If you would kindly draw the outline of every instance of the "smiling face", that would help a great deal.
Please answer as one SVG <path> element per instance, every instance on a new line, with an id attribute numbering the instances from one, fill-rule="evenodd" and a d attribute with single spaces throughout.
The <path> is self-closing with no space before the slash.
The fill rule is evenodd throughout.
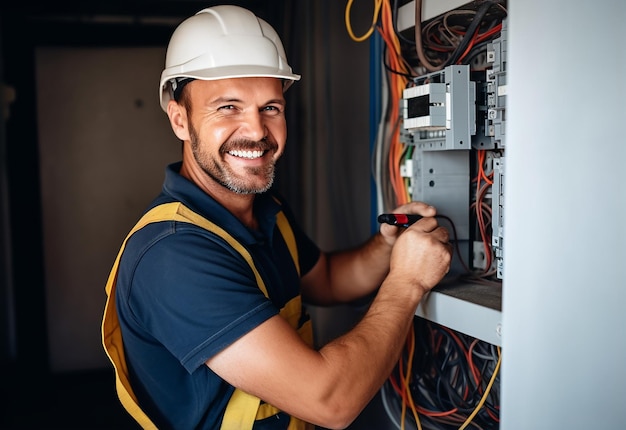
<path id="1" fill-rule="evenodd" d="M 195 80 L 185 87 L 187 101 L 183 104 L 190 109 L 186 112 L 187 127 L 182 136 L 174 129 L 179 138 L 185 141 L 184 151 L 191 151 L 192 157 L 184 157 L 184 162 L 196 164 L 185 168 L 196 172 L 194 177 L 207 185 L 211 181 L 237 194 L 251 194 L 265 192 L 272 186 L 276 162 L 283 153 L 286 139 L 285 103 L 281 80 L 273 78 L 235 78 L 212 81 Z"/>

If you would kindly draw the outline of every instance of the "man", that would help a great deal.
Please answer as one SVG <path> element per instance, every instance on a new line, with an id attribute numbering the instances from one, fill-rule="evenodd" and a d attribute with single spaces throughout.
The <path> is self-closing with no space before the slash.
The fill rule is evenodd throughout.
<path id="1" fill-rule="evenodd" d="M 107 286 L 108 300 L 103 323 L 103 342 L 118 374 L 118 393 L 126 409 L 146 428 L 259 429 L 312 428 L 312 424 L 329 428 L 343 428 L 353 421 L 386 380 L 399 356 L 420 300 L 448 271 L 451 251 L 446 230 L 436 224 L 435 209 L 419 201 L 396 209 L 400 212 L 421 214 L 423 218 L 405 230 L 382 224 L 379 233 L 357 249 L 336 253 L 321 252 L 298 226 L 286 203 L 271 192 L 275 164 L 285 149 L 286 133 L 284 90 L 300 77 L 289 68 L 280 39 L 269 25 L 247 10 L 234 6 L 218 6 L 203 10 L 182 23 L 171 37 L 160 87 L 161 106 L 166 112 L 175 135 L 183 142 L 182 162 L 168 166 L 163 189 L 122 247 Z M 370 294 L 378 291 L 363 319 L 350 331 L 316 351 L 311 345 L 310 321 L 300 301 L 323 305 L 347 302 Z"/>

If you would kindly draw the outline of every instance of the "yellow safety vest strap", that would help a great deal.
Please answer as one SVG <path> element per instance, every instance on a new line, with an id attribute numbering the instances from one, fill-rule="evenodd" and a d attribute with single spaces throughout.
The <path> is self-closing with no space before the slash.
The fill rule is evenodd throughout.
<path id="1" fill-rule="evenodd" d="M 298 253 L 297 246 L 294 234 L 286 217 L 282 211 L 277 214 L 277 223 L 279 230 L 285 241 L 287 245 L 293 261 L 296 267 L 298 275 L 301 274 L 300 270 Z"/>
<path id="2" fill-rule="evenodd" d="M 226 408 L 220 430 L 233 430 L 252 429 L 259 409 L 260 399 L 239 389 L 235 389 Z"/>
<path id="3" fill-rule="evenodd" d="M 260 420 L 277 414 L 281 412 L 278 408 L 266 403 L 261 404 L 259 398 L 246 393 L 236 388 L 227 406 L 223 419 L 221 430 L 229 430 L 252 429 L 255 420 Z M 299 295 L 292 299 L 280 310 L 280 314 L 292 327 L 296 328 L 301 338 L 309 345 L 313 345 L 312 325 L 309 319 L 299 328 L 302 308 L 301 296 Z M 300 275 L 300 270 L 297 246 L 293 231 L 284 213 L 282 211 L 277 214 L 277 225 L 287 245 L 298 274 Z M 315 426 L 292 416 L 287 430 L 313 430 Z M 265 290 L 264 294 L 268 297 Z"/>
<path id="4" fill-rule="evenodd" d="M 116 387 L 119 399 L 126 410 L 144 429 L 153 429 L 157 428 L 147 415 L 140 408 L 136 397 L 129 382 L 120 327 L 116 312 L 115 289 L 120 259 L 129 238 L 137 231 L 150 223 L 162 221 L 172 221 L 188 222 L 199 226 L 218 235 L 242 255 L 253 271 L 258 286 L 267 298 L 267 289 L 248 251 L 225 230 L 189 209 L 179 202 L 160 205 L 150 210 L 142 217 L 125 238 L 111 270 L 105 289 L 107 297 L 102 325 L 102 340 L 104 348 L 115 369 L 116 377 Z M 279 410 L 268 404 L 260 405 L 260 399 L 236 388 L 228 404 L 222 426 L 224 430 L 235 430 L 252 429 L 255 420 L 276 414 Z M 297 295 L 280 312 L 293 327 L 297 329 L 301 336 L 308 344 L 312 346 L 312 332 L 310 320 L 298 329 L 301 309 L 301 298 Z M 294 234 L 283 212 L 278 212 L 277 225 L 286 243 L 297 270 L 300 274 L 298 255 Z M 288 429 L 293 430 L 313 429 L 312 425 L 292 417 Z"/>

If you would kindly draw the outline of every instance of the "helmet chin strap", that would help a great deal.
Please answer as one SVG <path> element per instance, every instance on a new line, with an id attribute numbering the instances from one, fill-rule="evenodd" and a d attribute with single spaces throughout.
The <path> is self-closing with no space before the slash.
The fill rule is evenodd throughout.
<path id="1" fill-rule="evenodd" d="M 186 84 L 196 79 L 194 78 L 174 78 L 169 81 L 173 99 L 178 102 L 182 91 Z"/>

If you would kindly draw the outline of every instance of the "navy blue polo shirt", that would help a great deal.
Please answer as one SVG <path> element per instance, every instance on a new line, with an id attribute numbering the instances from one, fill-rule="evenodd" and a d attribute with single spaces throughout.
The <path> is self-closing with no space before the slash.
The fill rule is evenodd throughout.
<path id="1" fill-rule="evenodd" d="M 300 293 L 300 281 L 288 249 L 276 225 L 276 215 L 282 208 L 295 234 L 302 274 L 307 273 L 317 261 L 321 252 L 298 226 L 288 207 L 277 203 L 269 193 L 256 195 L 254 209 L 260 230 L 250 230 L 228 211 L 194 184 L 178 174 L 180 162 L 167 167 L 162 192 L 150 206 L 177 201 L 223 228 L 248 249 L 267 288 L 269 301 L 258 287 L 253 273 L 246 261 L 222 239 L 200 227 L 185 222 L 167 221 L 150 224 L 137 232 L 129 239 L 121 259 L 116 288 L 117 309 L 132 386 L 142 408 L 159 428 L 204 429 L 218 429 L 227 403 L 234 389 L 204 365 L 205 361 L 257 326 L 278 313 L 282 306 Z"/>

